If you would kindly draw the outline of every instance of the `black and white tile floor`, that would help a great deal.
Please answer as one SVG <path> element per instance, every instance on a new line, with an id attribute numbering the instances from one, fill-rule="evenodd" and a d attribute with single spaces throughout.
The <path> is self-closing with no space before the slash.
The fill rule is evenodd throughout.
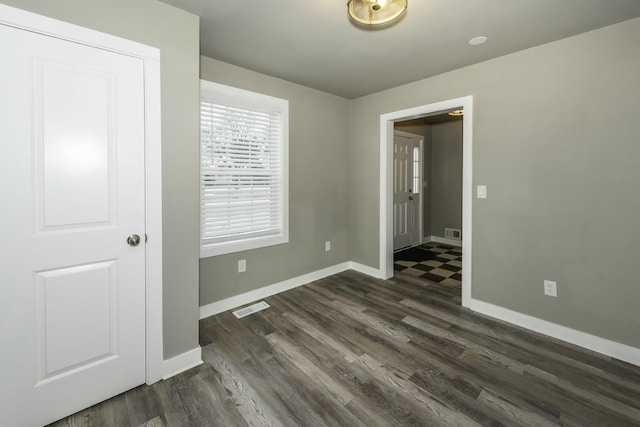
<path id="1" fill-rule="evenodd" d="M 417 247 L 401 251 L 394 254 L 394 270 L 400 272 L 423 278 L 430 281 L 435 282 L 454 287 L 460 287 L 462 275 L 462 248 L 445 244 L 430 242 Z M 417 261 L 415 256 L 407 256 L 411 254 L 415 255 L 417 249 L 425 252 L 425 260 Z"/>

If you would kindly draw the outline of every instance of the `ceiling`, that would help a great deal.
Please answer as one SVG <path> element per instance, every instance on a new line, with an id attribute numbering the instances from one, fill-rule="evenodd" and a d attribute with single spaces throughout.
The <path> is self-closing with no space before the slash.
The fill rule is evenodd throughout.
<path id="1" fill-rule="evenodd" d="M 640 0 L 410 0 L 405 16 L 393 26 L 375 31 L 362 29 L 351 23 L 347 16 L 346 0 L 273 0 L 260 2 L 253 0 L 162 0 L 167 3 L 201 16 L 201 53 L 206 56 L 347 98 L 355 98 L 507 54 L 640 16 Z M 479 34 L 488 37 L 488 42 L 479 46 L 469 46 L 468 41 Z"/>

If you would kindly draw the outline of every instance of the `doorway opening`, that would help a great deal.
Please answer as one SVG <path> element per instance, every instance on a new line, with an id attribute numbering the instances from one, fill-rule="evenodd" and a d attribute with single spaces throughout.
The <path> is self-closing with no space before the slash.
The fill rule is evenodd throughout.
<path id="1" fill-rule="evenodd" d="M 463 111 L 447 111 L 447 112 L 394 123 L 394 271 L 405 274 L 461 290 L 462 264 L 462 163 Z M 413 164 L 412 170 L 406 173 L 403 158 L 409 156 L 409 164 Z M 405 145 L 412 145 L 413 150 L 407 150 Z M 403 191 L 408 191 L 408 198 Z M 407 229 L 411 232 L 403 234 Z"/>
<path id="2" fill-rule="evenodd" d="M 461 230 L 454 227 L 446 227 L 454 230 L 447 230 L 452 239 L 442 238 L 444 243 L 454 243 L 461 234 L 461 248 L 465 255 L 461 262 L 463 273 L 461 278 L 462 296 L 462 306 L 468 306 L 471 299 L 472 221 L 472 150 L 473 96 L 469 96 L 393 112 L 381 115 L 380 120 L 380 160 L 381 177 L 380 202 L 380 272 L 382 277 L 386 279 L 391 278 L 394 272 L 393 257 L 394 251 L 394 212 L 397 208 L 394 204 L 394 194 L 397 193 L 394 184 L 394 153 L 395 127 L 398 123 L 435 116 L 455 110 L 463 110 L 464 116 L 462 123 L 462 190 L 461 199 L 462 211 Z M 422 196 L 425 190 L 424 180 L 422 176 L 419 190 Z M 424 239 L 426 230 L 423 220 L 422 229 Z M 428 180 L 425 188 L 429 188 Z M 427 239 L 433 234 L 427 234 Z"/>

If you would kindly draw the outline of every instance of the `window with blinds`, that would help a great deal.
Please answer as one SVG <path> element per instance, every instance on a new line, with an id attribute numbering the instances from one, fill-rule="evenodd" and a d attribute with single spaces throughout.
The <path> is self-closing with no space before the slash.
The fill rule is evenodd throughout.
<path id="1" fill-rule="evenodd" d="M 206 257 L 288 242 L 288 101 L 209 82 L 201 81 L 200 121 L 201 125 L 201 168 L 200 172 L 201 196 L 201 256 Z"/>

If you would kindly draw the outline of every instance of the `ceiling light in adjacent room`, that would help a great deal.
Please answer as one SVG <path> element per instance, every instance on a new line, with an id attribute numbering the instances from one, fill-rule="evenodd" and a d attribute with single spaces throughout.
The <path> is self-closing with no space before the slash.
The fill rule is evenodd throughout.
<path id="1" fill-rule="evenodd" d="M 464 113 L 462 109 L 457 110 L 451 111 L 447 114 L 450 116 L 454 116 L 455 117 L 459 116 L 463 116 Z"/>
<path id="2" fill-rule="evenodd" d="M 473 46 L 475 46 L 483 44 L 487 41 L 487 37 L 483 36 L 478 36 L 469 40 L 469 44 Z"/>
<path id="3" fill-rule="evenodd" d="M 351 19 L 360 24 L 369 25 L 378 25 L 388 23 L 398 18 L 404 13 L 407 8 L 407 0 L 348 0 L 348 12 Z"/>

